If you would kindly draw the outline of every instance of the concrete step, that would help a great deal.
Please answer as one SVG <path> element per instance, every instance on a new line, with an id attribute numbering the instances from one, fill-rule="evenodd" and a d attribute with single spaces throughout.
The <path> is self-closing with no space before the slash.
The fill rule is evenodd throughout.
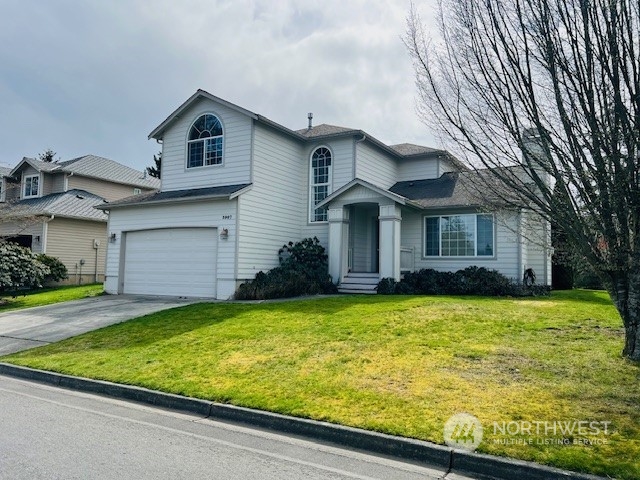
<path id="1" fill-rule="evenodd" d="M 348 273 L 342 280 L 338 288 L 339 293 L 362 294 L 375 294 L 377 285 L 379 282 L 379 275 L 376 273 Z"/>
<path id="2" fill-rule="evenodd" d="M 339 287 L 338 292 L 342 294 L 364 294 L 368 295 L 375 294 L 378 292 L 375 290 L 363 290 L 347 289 Z"/>

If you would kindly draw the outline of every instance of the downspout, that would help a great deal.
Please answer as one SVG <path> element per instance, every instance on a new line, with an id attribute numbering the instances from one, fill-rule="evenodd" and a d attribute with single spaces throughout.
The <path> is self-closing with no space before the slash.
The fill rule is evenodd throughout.
<path id="1" fill-rule="evenodd" d="M 517 233 L 517 274 L 516 281 L 518 282 L 521 280 L 523 272 L 522 251 L 522 209 L 519 209 L 517 214 L 518 218 Z"/>
<path id="2" fill-rule="evenodd" d="M 46 254 L 47 241 L 48 233 L 48 223 L 54 219 L 56 215 L 52 214 L 51 214 L 49 219 L 45 219 L 43 223 L 42 247 L 42 254 Z"/>
<path id="3" fill-rule="evenodd" d="M 365 133 L 363 131 L 361 139 L 357 139 L 354 141 L 353 150 L 353 163 L 352 167 L 353 175 L 352 174 L 354 180 L 357 176 L 356 167 L 357 169 L 357 144 L 360 143 L 364 142 L 367 138 Z"/>

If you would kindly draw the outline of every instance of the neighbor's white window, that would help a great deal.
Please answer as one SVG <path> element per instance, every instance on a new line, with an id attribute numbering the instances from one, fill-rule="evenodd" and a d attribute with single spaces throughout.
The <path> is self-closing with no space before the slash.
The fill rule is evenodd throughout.
<path id="1" fill-rule="evenodd" d="M 310 180 L 310 222 L 316 222 L 327 221 L 327 207 L 315 208 L 316 205 L 327 197 L 331 190 L 331 176 L 332 156 L 330 150 L 325 147 L 319 147 L 313 151 L 311 157 Z"/>
<path id="2" fill-rule="evenodd" d="M 24 198 L 33 197 L 38 196 L 39 190 L 39 175 L 32 175 L 28 176 L 25 176 L 24 183 Z"/>
<path id="3" fill-rule="evenodd" d="M 188 142 L 187 168 L 217 165 L 223 164 L 223 130 L 222 125 L 218 117 L 212 114 L 203 114 L 192 125 L 189 131 Z"/>
<path id="4" fill-rule="evenodd" d="M 493 214 L 465 214 L 463 215 L 429 216 L 424 218 L 424 253 L 426 257 L 460 257 L 493 256 L 495 251 L 494 246 L 494 225 Z"/>

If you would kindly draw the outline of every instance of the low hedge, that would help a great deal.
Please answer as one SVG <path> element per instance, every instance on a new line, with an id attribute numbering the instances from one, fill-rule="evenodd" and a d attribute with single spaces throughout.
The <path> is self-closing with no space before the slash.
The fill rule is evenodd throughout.
<path id="1" fill-rule="evenodd" d="M 425 269 L 405 274 L 403 279 L 398 282 L 391 278 L 385 278 L 380 281 L 377 288 L 378 294 L 434 295 L 468 295 L 491 296 L 511 296 L 516 297 L 550 295 L 551 288 L 546 285 L 535 285 L 527 286 L 514 282 L 497 271 L 481 267 L 472 266 L 456 272 L 442 272 L 431 269 Z"/>

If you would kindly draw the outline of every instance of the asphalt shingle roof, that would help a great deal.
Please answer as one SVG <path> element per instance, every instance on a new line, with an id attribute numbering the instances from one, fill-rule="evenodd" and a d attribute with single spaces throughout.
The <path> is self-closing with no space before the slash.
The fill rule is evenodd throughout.
<path id="1" fill-rule="evenodd" d="M 195 199 L 206 198 L 226 198 L 247 187 L 252 184 L 236 184 L 223 186 L 171 191 L 153 192 L 127 197 L 116 201 L 103 204 L 98 207 L 105 210 L 115 207 L 138 205 Z"/>
<path id="2" fill-rule="evenodd" d="M 465 207 L 486 205 L 489 201 L 494 204 L 498 201 L 492 193 L 492 185 L 498 189 L 497 181 L 493 181 L 491 177 L 481 171 L 467 171 L 463 172 L 450 172 L 443 174 L 440 178 L 397 182 L 388 190 L 411 200 L 423 208 Z"/>
<path id="3" fill-rule="evenodd" d="M 401 143 L 403 144 L 391 145 L 390 144 L 390 148 L 394 150 L 398 153 L 404 156 L 419 155 L 434 153 L 439 152 L 444 154 L 444 151 L 424 146 L 408 143 Z"/>
<path id="4" fill-rule="evenodd" d="M 0 166 L 0 178 L 9 176 L 9 175 L 12 170 L 12 169 L 8 167 L 4 167 Z"/>
<path id="5" fill-rule="evenodd" d="M 307 138 L 312 138 L 333 135 L 349 133 L 356 133 L 360 130 L 355 129 L 337 126 L 326 124 L 319 124 L 321 125 L 314 126 L 310 129 L 307 128 L 298 130 L 296 132 L 301 135 Z"/>
<path id="6" fill-rule="evenodd" d="M 54 215 L 62 217 L 101 221 L 107 221 L 107 215 L 102 211 L 96 209 L 95 207 L 105 203 L 103 198 L 85 191 L 77 189 L 73 189 L 66 192 L 56 193 L 37 198 L 22 200 L 18 202 L 10 204 L 5 204 L 0 214 L 3 216 L 20 217 L 42 215 Z"/>

